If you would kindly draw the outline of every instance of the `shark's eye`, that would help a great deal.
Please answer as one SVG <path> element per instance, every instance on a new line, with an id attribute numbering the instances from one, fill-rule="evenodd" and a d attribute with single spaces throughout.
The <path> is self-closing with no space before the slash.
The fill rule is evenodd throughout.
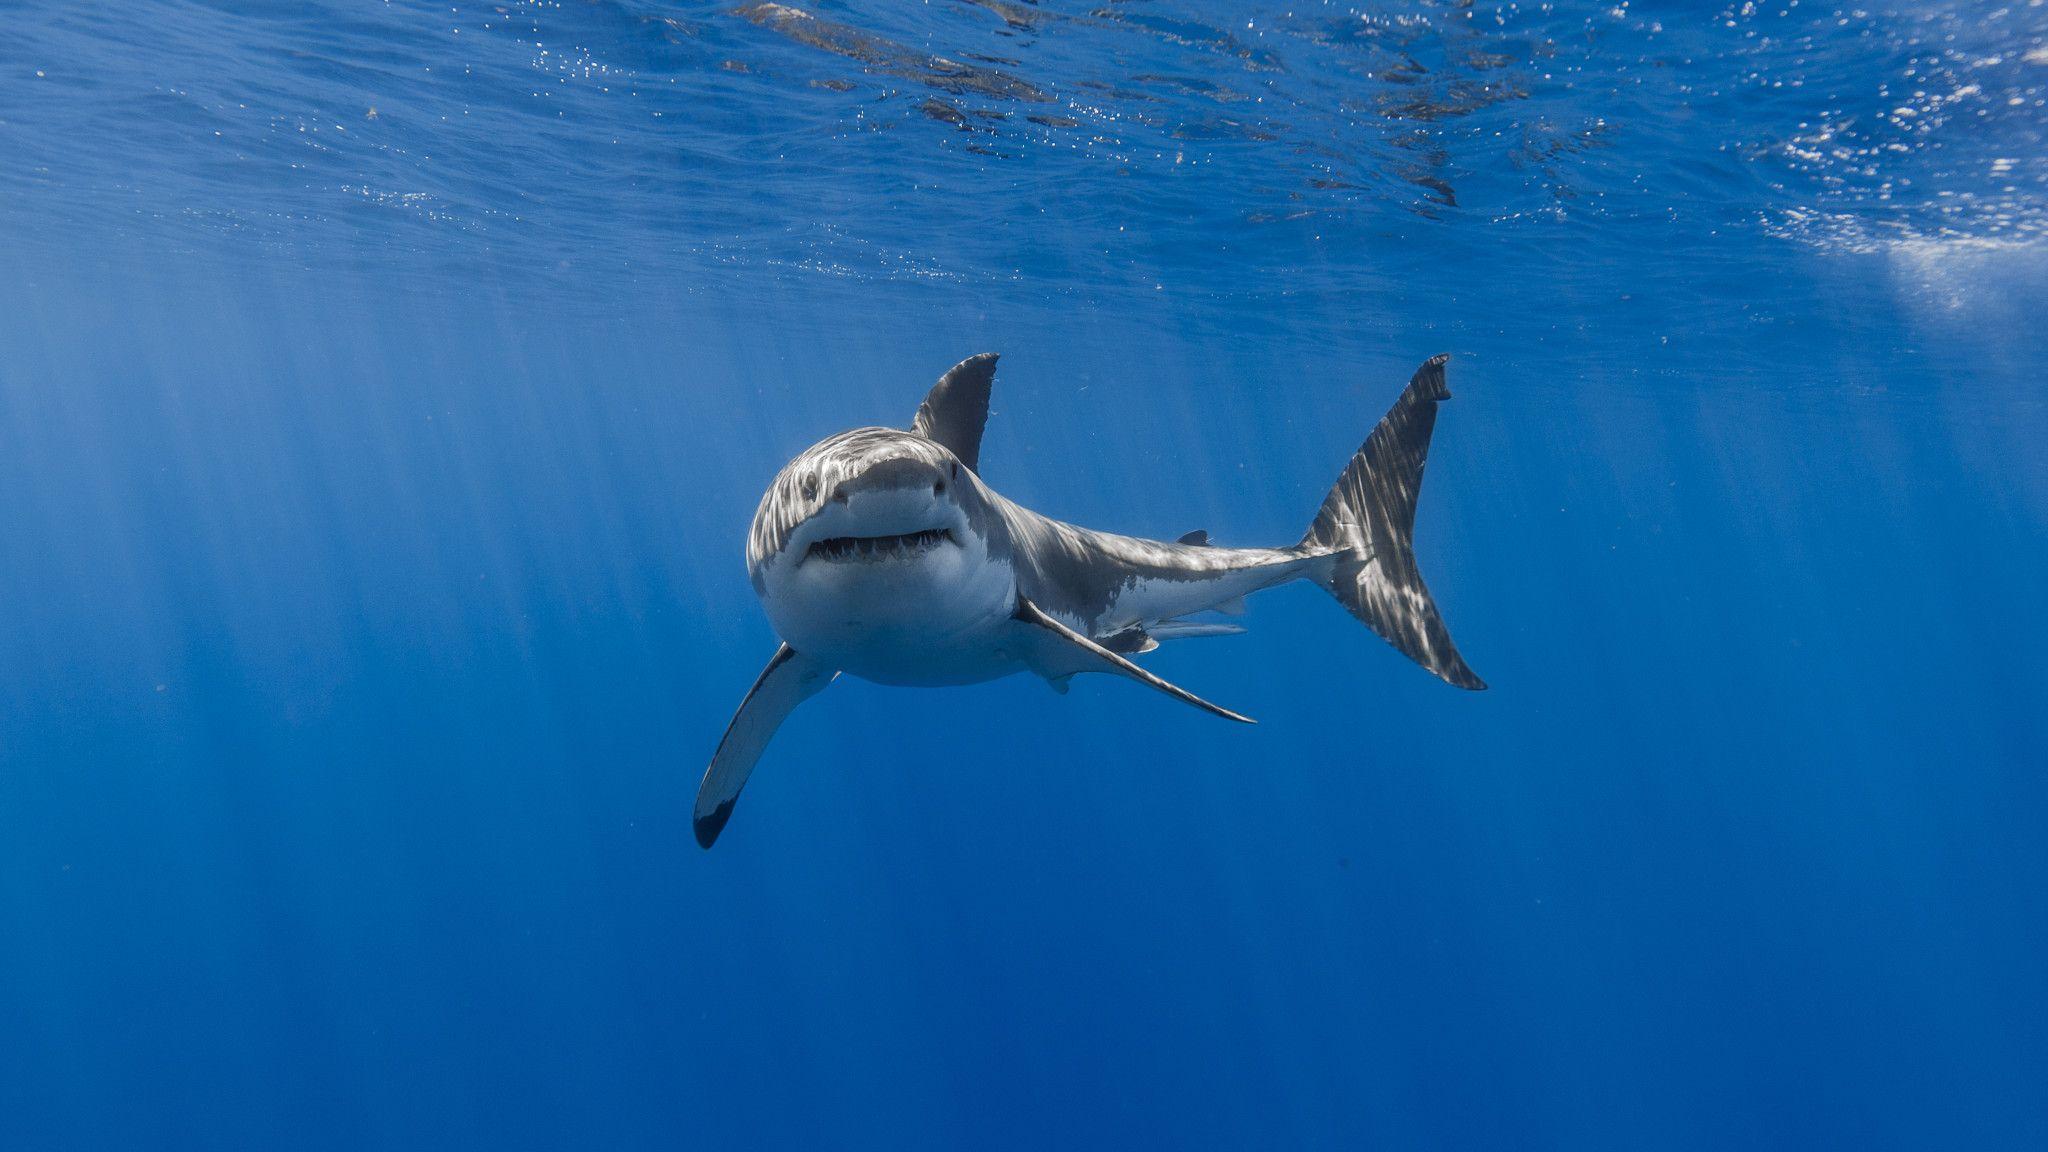
<path id="1" fill-rule="evenodd" d="M 818 490 L 816 476 L 806 475 L 801 479 L 800 486 L 803 497 L 807 500 L 815 500 Z"/>
<path id="2" fill-rule="evenodd" d="M 952 479 L 957 479 L 959 469 L 959 465 L 958 461 L 952 461 L 949 466 L 949 472 Z"/>

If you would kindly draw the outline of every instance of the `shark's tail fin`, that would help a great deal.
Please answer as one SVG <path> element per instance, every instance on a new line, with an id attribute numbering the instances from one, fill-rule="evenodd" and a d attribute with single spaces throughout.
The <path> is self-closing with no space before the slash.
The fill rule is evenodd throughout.
<path id="1" fill-rule="evenodd" d="M 1411 544 L 1417 499 L 1439 402 L 1450 397 L 1445 381 L 1445 354 L 1427 360 L 1352 460 L 1325 500 L 1300 547 L 1333 554 L 1333 563 L 1320 582 L 1354 615 L 1405 654 L 1454 687 L 1477 690 L 1486 687 L 1458 653 L 1419 572 Z"/>

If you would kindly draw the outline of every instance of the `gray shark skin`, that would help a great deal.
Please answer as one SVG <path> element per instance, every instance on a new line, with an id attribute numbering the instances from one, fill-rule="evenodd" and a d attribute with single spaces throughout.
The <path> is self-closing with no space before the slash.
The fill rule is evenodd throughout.
<path id="1" fill-rule="evenodd" d="M 1253 722 L 1159 678 L 1129 659 L 1172 639 L 1235 633 L 1247 594 L 1299 579 L 1314 581 L 1405 655 L 1453 686 L 1474 690 L 1486 687 L 1461 658 L 1417 569 L 1412 543 L 1416 502 L 1439 402 L 1449 398 L 1442 355 L 1426 361 L 1344 470 L 1299 542 L 1280 548 L 1219 548 L 1200 530 L 1169 543 L 1100 532 L 1050 519 L 1001 497 L 978 474 L 997 356 L 983 353 L 955 365 L 931 389 L 908 430 L 863 427 L 825 439 L 787 463 L 764 494 L 750 531 L 745 557 L 752 585 L 783 643 L 758 678 L 725 732 L 700 785 L 692 822 L 698 843 L 708 849 L 721 832 L 752 769 L 783 719 L 842 673 L 885 684 L 932 686 L 968 684 L 1028 671 L 1063 693 L 1072 677 L 1085 671 L 1117 674 L 1228 720 Z"/>

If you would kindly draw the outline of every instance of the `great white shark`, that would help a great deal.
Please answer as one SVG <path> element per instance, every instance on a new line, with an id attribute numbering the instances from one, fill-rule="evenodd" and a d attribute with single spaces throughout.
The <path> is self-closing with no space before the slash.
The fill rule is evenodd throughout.
<path id="1" fill-rule="evenodd" d="M 732 718 L 701 782 L 692 820 L 697 841 L 708 849 L 726 825 L 740 791 L 779 725 L 799 705 L 843 673 L 887 685 L 958 686 L 1029 671 L 1062 692 L 1076 673 L 1118 674 L 1227 720 L 1253 722 L 1162 679 L 1131 660 L 1168 639 L 1243 631 L 1224 617 L 1241 614 L 1245 595 L 1295 580 L 1312 580 L 1409 658 L 1455 687 L 1485 688 L 1459 654 L 1418 571 L 1412 543 L 1417 497 L 1439 402 L 1448 399 L 1444 354 L 1425 362 L 1346 467 L 1298 543 L 1277 549 L 1212 546 L 1203 531 L 1165 542 L 1105 533 L 1053 520 L 1002 497 L 979 477 L 979 456 L 998 356 L 971 356 L 944 374 L 919 406 L 909 430 L 863 427 L 822 440 L 790 461 L 766 490 L 752 523 L 745 554 L 751 582 L 781 643 Z"/>

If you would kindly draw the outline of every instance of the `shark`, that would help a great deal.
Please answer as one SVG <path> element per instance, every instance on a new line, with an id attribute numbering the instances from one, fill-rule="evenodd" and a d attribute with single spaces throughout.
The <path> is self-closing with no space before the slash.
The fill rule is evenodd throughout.
<path id="1" fill-rule="evenodd" d="M 945 371 L 922 401 L 908 429 L 863 427 L 828 437 L 788 461 L 765 491 L 745 545 L 749 581 L 781 642 L 732 717 L 702 779 L 692 815 L 695 839 L 709 849 L 725 828 L 742 789 L 776 731 L 798 706 L 845 674 L 885 685 L 933 687 L 973 684 L 1019 673 L 1036 675 L 1063 694 L 1077 674 L 1100 673 L 1122 677 L 1228 721 L 1253 721 L 1161 678 L 1134 660 L 1171 640 L 1238 633 L 1247 595 L 1300 579 L 1314 583 L 1419 666 L 1459 689 L 1486 688 L 1457 650 L 1418 568 L 1412 541 L 1418 496 L 1439 403 L 1450 398 L 1443 354 L 1425 361 L 1343 470 L 1299 541 L 1280 548 L 1223 547 L 1198 530 L 1169 542 L 1108 533 L 1055 520 L 1003 497 L 981 479 L 980 458 L 998 356 L 984 352 Z"/>

